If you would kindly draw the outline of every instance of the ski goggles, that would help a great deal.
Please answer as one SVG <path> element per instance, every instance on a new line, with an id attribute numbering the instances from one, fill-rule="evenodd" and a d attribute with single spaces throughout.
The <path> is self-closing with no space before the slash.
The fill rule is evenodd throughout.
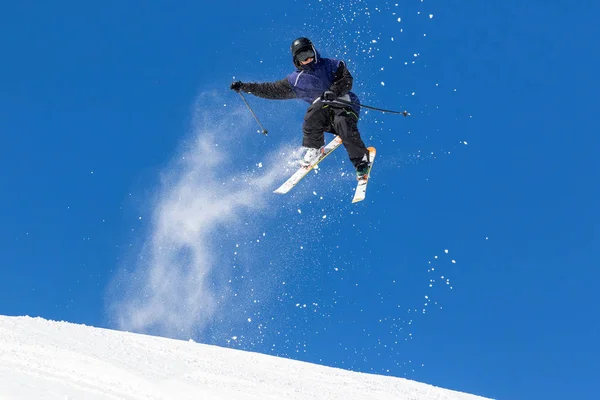
<path id="1" fill-rule="evenodd" d="M 316 57 L 314 52 L 311 48 L 307 48 L 300 51 L 296 54 L 296 60 L 300 62 L 303 62 L 310 58 Z"/>

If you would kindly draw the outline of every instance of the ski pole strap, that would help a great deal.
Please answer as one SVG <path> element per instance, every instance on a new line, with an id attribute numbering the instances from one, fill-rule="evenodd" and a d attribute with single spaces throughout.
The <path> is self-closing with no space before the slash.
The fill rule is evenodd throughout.
<path id="1" fill-rule="evenodd" d="M 406 111 L 400 111 L 388 110 L 374 107 L 362 104 L 344 100 L 339 98 L 331 102 L 336 103 L 341 103 L 346 105 L 357 106 L 369 109 L 386 113 L 396 114 L 400 114 L 406 117 L 410 115 L 410 113 L 405 110 Z"/>
<path id="2" fill-rule="evenodd" d="M 254 111 L 249 104 L 243 95 L 239 90 L 238 93 L 253 116 L 260 128 L 262 134 L 267 135 L 268 131 L 263 127 L 259 120 Z"/>

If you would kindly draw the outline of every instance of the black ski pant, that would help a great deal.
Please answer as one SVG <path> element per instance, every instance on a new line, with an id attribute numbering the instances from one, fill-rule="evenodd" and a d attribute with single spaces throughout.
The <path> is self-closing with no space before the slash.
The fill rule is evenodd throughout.
<path id="1" fill-rule="evenodd" d="M 324 132 L 330 132 L 334 134 L 339 135 L 353 165 L 357 168 L 363 161 L 366 154 L 368 161 L 368 152 L 357 128 L 358 116 L 350 107 L 344 107 L 334 106 L 330 104 L 317 101 L 310 106 L 305 114 L 303 126 L 303 141 L 302 146 L 310 148 L 321 148 L 325 143 Z"/>

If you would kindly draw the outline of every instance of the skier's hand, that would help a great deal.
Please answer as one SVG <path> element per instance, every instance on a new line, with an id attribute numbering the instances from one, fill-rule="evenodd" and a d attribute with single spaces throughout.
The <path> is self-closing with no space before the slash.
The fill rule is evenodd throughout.
<path id="1" fill-rule="evenodd" d="M 242 89 L 243 83 L 244 82 L 238 81 L 231 83 L 230 89 L 234 90 L 234 91 L 238 92 Z"/>
<path id="2" fill-rule="evenodd" d="M 326 91 L 321 95 L 321 99 L 327 101 L 332 101 L 336 99 L 337 98 L 336 94 L 332 91 Z"/>

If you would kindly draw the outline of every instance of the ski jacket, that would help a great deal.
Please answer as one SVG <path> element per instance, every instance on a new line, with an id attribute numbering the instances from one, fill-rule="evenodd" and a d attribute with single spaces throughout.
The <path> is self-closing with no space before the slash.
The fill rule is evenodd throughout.
<path id="1" fill-rule="evenodd" d="M 242 83 L 241 90 L 263 98 L 272 99 L 291 99 L 295 98 L 303 100 L 310 104 L 314 102 L 327 90 L 333 91 L 337 97 L 349 96 L 346 100 L 359 104 L 359 98 L 351 91 L 353 79 L 344 62 L 340 60 L 327 58 L 321 58 L 317 51 L 314 63 L 296 70 L 283 79 L 275 82 L 259 83 Z M 358 116 L 361 107 L 357 105 L 352 107 Z M 334 107 L 336 103 L 328 103 Z M 348 107 L 340 104 L 339 107 Z"/>

